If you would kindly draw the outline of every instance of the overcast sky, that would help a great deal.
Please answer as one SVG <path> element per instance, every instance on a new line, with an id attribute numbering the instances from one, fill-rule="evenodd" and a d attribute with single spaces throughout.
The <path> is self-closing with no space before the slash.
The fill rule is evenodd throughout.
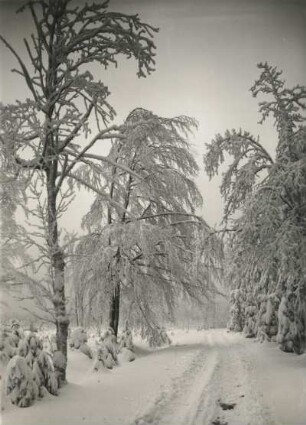
<path id="1" fill-rule="evenodd" d="M 155 38 L 156 49 L 156 71 L 147 79 L 138 79 L 136 75 L 136 62 L 123 60 L 117 70 L 95 69 L 96 75 L 108 85 L 112 94 L 110 99 L 118 114 L 117 120 L 120 124 L 134 107 L 143 107 L 163 116 L 189 115 L 199 120 L 199 130 L 191 140 L 199 163 L 203 170 L 202 156 L 205 151 L 204 144 L 210 142 L 215 134 L 233 128 L 250 130 L 254 135 L 259 135 L 267 148 L 272 152 L 276 142 L 276 136 L 271 122 L 262 126 L 258 126 L 257 102 L 248 91 L 258 74 L 256 64 L 261 61 L 267 61 L 283 70 L 288 86 L 298 83 L 305 84 L 306 68 L 306 1 L 282 0 L 116 0 L 110 2 L 111 9 L 129 13 L 139 12 L 141 19 L 161 29 Z M 19 2 L 9 1 L 0 1 L 1 33 L 22 53 L 22 38 L 30 32 L 31 22 L 23 13 L 15 16 L 14 11 Z M 8 52 L 1 46 L 1 71 L 0 99 L 5 103 L 25 96 L 24 83 L 15 75 L 10 75 L 9 70 L 15 65 Z M 209 182 L 203 171 L 197 181 L 204 198 L 203 215 L 212 226 L 220 222 L 222 206 L 218 191 L 219 179 Z M 88 209 L 88 196 L 83 194 L 74 206 L 80 211 L 72 221 L 70 216 L 65 224 L 77 228 L 80 215 Z"/>

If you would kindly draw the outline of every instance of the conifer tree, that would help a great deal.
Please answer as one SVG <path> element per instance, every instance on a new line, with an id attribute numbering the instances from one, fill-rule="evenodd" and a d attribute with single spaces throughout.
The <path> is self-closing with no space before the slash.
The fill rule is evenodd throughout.
<path id="1" fill-rule="evenodd" d="M 305 226 L 306 186 L 305 181 L 306 129 L 305 124 L 306 88 L 298 85 L 289 90 L 281 76 L 282 72 L 265 63 L 257 65 L 262 72 L 251 90 L 254 96 L 263 95 L 268 99 L 258 103 L 262 123 L 272 114 L 278 135 L 277 147 L 273 159 L 258 139 L 246 132 L 229 131 L 223 136 L 218 135 L 209 146 L 204 159 L 206 170 L 210 177 L 214 176 L 218 171 L 220 164 L 224 162 L 226 153 L 233 159 L 223 178 L 221 189 L 225 202 L 224 218 L 226 222 L 232 221 L 234 231 L 231 243 L 232 254 L 231 259 L 232 264 L 231 277 L 233 286 L 245 295 L 241 319 L 249 321 L 251 311 L 250 306 L 256 307 L 257 311 L 255 331 L 260 338 L 277 339 L 282 350 L 300 353 L 306 350 L 306 312 L 305 247 L 306 239 Z M 240 216 L 233 221 L 232 215 L 238 211 Z"/>

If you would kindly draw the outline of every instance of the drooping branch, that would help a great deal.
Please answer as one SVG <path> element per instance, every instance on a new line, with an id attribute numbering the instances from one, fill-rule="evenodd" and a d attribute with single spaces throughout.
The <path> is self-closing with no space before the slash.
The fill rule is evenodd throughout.
<path id="1" fill-rule="evenodd" d="M 66 174 L 66 176 L 74 180 L 79 183 L 79 185 L 91 190 L 94 193 L 98 195 L 109 203 L 118 210 L 122 212 L 126 212 L 129 216 L 132 216 L 130 212 L 124 209 L 121 204 L 115 201 L 114 199 L 110 198 L 108 194 L 101 189 L 98 188 L 88 182 L 80 177 L 72 173 L 68 173 L 70 174 Z M 132 220 L 135 218 L 131 218 Z"/>

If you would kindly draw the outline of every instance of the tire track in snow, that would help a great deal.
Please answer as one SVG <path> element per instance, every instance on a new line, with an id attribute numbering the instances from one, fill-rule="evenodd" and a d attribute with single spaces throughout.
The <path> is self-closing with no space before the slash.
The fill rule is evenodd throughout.
<path id="1" fill-rule="evenodd" d="M 250 365 L 250 360 L 243 344 L 235 336 L 224 332 L 208 336 L 203 342 L 203 346 L 195 355 L 188 368 L 178 377 L 173 379 L 172 384 L 168 389 L 162 391 L 155 401 L 152 407 L 148 409 L 146 413 L 134 421 L 132 425 L 211 425 L 215 424 L 224 425 L 275 425 L 270 413 L 263 404 L 260 394 L 255 391 L 254 378 Z M 224 410 L 221 403 L 233 404 L 234 408 L 229 410 Z"/>
<path id="2" fill-rule="evenodd" d="M 181 376 L 173 379 L 172 384 L 168 389 L 163 390 L 155 401 L 153 406 L 143 415 L 135 420 L 132 425 L 167 425 L 171 424 L 180 425 L 197 425 L 196 421 L 198 414 L 201 410 L 202 400 L 208 396 L 210 383 L 212 379 L 218 363 L 218 352 L 214 349 L 205 346 L 205 348 L 201 349 L 195 356 L 188 369 L 185 370 Z"/>

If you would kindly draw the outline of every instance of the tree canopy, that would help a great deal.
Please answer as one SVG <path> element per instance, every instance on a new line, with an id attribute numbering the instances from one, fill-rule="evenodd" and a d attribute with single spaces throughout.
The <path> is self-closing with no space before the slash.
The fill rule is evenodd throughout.
<path id="1" fill-rule="evenodd" d="M 113 201 L 108 204 L 98 195 L 82 222 L 89 232 L 76 247 L 75 275 L 73 279 L 77 300 L 83 306 L 91 299 L 91 293 L 102 293 L 101 298 L 119 302 L 119 290 L 133 306 L 130 316 L 139 321 L 150 338 L 155 331 L 162 317 L 173 312 L 175 295 L 182 291 L 193 297 L 209 296 L 215 285 L 207 277 L 216 271 L 215 265 L 221 258 L 221 246 L 207 224 L 195 214 L 196 207 L 201 205 L 202 199 L 193 179 L 198 171 L 198 167 L 191 153 L 186 137 L 196 125 L 196 121 L 184 116 L 168 119 L 157 116 L 151 112 L 138 108 L 129 114 L 125 122 L 126 129 L 124 142 L 120 139 L 114 140 L 110 154 L 114 165 L 109 164 L 101 178 L 109 195 Z M 133 172 L 126 172 L 125 167 Z M 118 327 L 118 319 L 114 328 Z"/>

